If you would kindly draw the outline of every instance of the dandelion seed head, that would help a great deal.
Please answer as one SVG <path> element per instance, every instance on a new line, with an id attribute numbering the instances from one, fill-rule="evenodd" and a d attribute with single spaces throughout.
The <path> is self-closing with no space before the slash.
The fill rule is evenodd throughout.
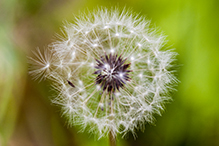
<path id="1" fill-rule="evenodd" d="M 54 83 L 53 86 L 58 92 L 58 96 L 53 99 L 53 103 L 60 105 L 63 109 L 63 113 L 68 119 L 69 125 L 81 125 L 82 129 L 88 128 L 90 132 L 98 134 L 99 138 L 107 136 L 111 132 L 115 135 L 118 133 L 125 135 L 129 130 L 134 134 L 139 125 L 144 129 L 144 124 L 154 122 L 154 114 L 161 115 L 161 111 L 163 111 L 165 102 L 171 99 L 169 95 L 178 81 L 174 75 L 172 69 L 174 65 L 176 53 L 163 47 L 165 43 L 164 36 L 158 34 L 149 26 L 150 22 L 142 17 L 135 17 L 131 12 L 124 10 L 101 8 L 87 15 L 83 14 L 77 17 L 74 24 L 69 23 L 64 29 L 66 39 L 62 39 L 52 43 L 44 54 L 39 51 L 35 54 L 36 58 L 31 58 L 32 65 L 30 73 L 36 78 L 48 78 Z"/>

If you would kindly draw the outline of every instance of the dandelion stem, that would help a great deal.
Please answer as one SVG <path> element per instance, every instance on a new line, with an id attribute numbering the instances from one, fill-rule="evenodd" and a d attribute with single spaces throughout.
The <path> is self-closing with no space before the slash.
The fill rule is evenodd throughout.
<path id="1" fill-rule="evenodd" d="M 116 138 L 115 134 L 113 134 L 112 128 L 109 133 L 110 146 L 116 146 Z M 115 114 L 114 113 L 113 107 L 114 105 L 113 106 L 112 94 L 110 94 L 111 99 L 110 97 L 111 103 L 111 115 Z M 112 119 L 110 120 L 114 120 L 114 117 L 113 116 L 109 117 Z"/>
<path id="2" fill-rule="evenodd" d="M 109 133 L 109 138 L 110 146 L 116 146 L 116 138 L 117 137 L 113 136 L 113 134 L 111 130 Z"/>

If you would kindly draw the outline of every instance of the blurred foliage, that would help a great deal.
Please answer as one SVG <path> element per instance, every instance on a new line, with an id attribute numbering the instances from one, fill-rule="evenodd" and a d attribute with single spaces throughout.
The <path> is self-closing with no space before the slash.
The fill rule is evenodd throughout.
<path id="1" fill-rule="evenodd" d="M 51 104 L 49 97 L 54 94 L 51 90 L 47 81 L 39 83 L 30 79 L 28 72 L 28 65 L 26 57 L 31 55 L 31 51 L 38 47 L 42 49 L 52 42 L 56 32 L 61 33 L 60 26 L 63 26 L 63 20 L 71 21 L 74 15 L 86 9 L 92 10 L 98 6 L 104 6 L 108 7 L 115 6 L 131 8 L 152 20 L 152 25 L 163 31 L 168 37 L 168 45 L 176 49 L 179 54 L 178 59 L 181 67 L 178 73 L 178 77 L 181 82 L 178 87 L 178 92 L 174 94 L 173 102 L 167 105 L 166 110 L 161 118 L 157 116 L 156 126 L 150 125 L 146 125 L 145 132 L 136 131 L 138 136 L 135 141 L 130 133 L 123 139 L 119 137 L 118 145 L 125 146 L 144 146 L 148 145 L 153 146 L 204 146 L 208 145 L 215 146 L 219 146 L 219 79 L 218 75 L 219 69 L 219 60 L 218 56 L 219 52 L 219 21 L 218 17 L 219 13 L 219 0 L 213 0 L 128 0 L 113 0 L 109 1 L 97 0 L 24 0 L 20 1 L 16 0 L 2 0 L 0 3 L 0 145 L 19 146 L 30 146 L 34 145 L 47 146 L 69 146 L 67 145 L 83 146 L 108 145 L 108 139 L 94 140 L 94 136 L 87 133 L 78 133 L 79 129 L 78 127 L 69 128 L 66 124 L 64 118 L 60 117 L 60 108 Z"/>

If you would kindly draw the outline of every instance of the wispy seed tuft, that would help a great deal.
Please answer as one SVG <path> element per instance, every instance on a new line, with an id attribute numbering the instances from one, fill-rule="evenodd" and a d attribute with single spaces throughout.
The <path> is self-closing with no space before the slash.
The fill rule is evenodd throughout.
<path id="1" fill-rule="evenodd" d="M 172 69 L 174 65 L 176 53 L 171 50 L 163 48 L 165 44 L 165 37 L 157 34 L 154 30 L 149 27 L 149 21 L 142 17 L 137 16 L 126 10 L 120 11 L 116 9 L 111 9 L 101 8 L 96 11 L 92 12 L 88 15 L 83 14 L 75 19 L 75 23 L 69 23 L 64 27 L 65 37 L 51 44 L 47 50 L 43 54 L 38 50 L 35 57 L 30 58 L 32 64 L 30 73 L 36 78 L 47 78 L 51 80 L 58 93 L 57 97 L 52 102 L 62 107 L 62 113 L 67 117 L 69 125 L 81 125 L 83 131 L 87 127 L 90 132 L 98 134 L 100 138 L 106 136 L 111 132 L 115 137 L 117 133 L 125 134 L 129 131 L 135 134 L 135 129 L 144 128 L 144 124 L 154 122 L 154 114 L 160 114 L 164 109 L 164 104 L 171 99 L 170 94 L 174 86 L 178 81 L 175 77 Z"/>

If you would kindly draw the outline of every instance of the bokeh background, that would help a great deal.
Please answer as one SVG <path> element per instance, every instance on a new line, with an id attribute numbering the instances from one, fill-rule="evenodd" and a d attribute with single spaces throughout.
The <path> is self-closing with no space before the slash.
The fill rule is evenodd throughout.
<path id="1" fill-rule="evenodd" d="M 99 6 L 104 6 L 109 7 L 114 6 L 132 8 L 135 12 L 140 13 L 152 21 L 152 26 L 156 27 L 163 31 L 168 37 L 168 44 L 178 52 L 178 62 L 180 67 L 177 75 L 181 82 L 177 88 L 178 92 L 174 93 L 172 103 L 166 105 L 166 110 L 161 117 L 157 116 L 156 126 L 147 124 L 144 132 L 136 131 L 138 136 L 135 140 L 130 132 L 124 139 L 118 137 L 118 146 L 219 146 L 219 0 L 113 0 L 109 1 L 105 0 L 1 0 L 0 3 L 0 146 L 103 146 L 108 145 L 108 139 L 102 139 L 97 141 L 94 136 L 86 133 L 78 133 L 78 127 L 68 127 L 64 119 L 60 115 L 60 108 L 51 104 L 49 97 L 53 94 L 48 81 L 38 82 L 31 79 L 28 73 L 28 69 L 27 56 L 31 56 L 31 52 L 37 48 L 43 49 L 54 40 L 56 33 L 61 33 L 61 28 L 65 20 L 72 22 L 73 17 L 86 9 L 92 10 Z"/>

